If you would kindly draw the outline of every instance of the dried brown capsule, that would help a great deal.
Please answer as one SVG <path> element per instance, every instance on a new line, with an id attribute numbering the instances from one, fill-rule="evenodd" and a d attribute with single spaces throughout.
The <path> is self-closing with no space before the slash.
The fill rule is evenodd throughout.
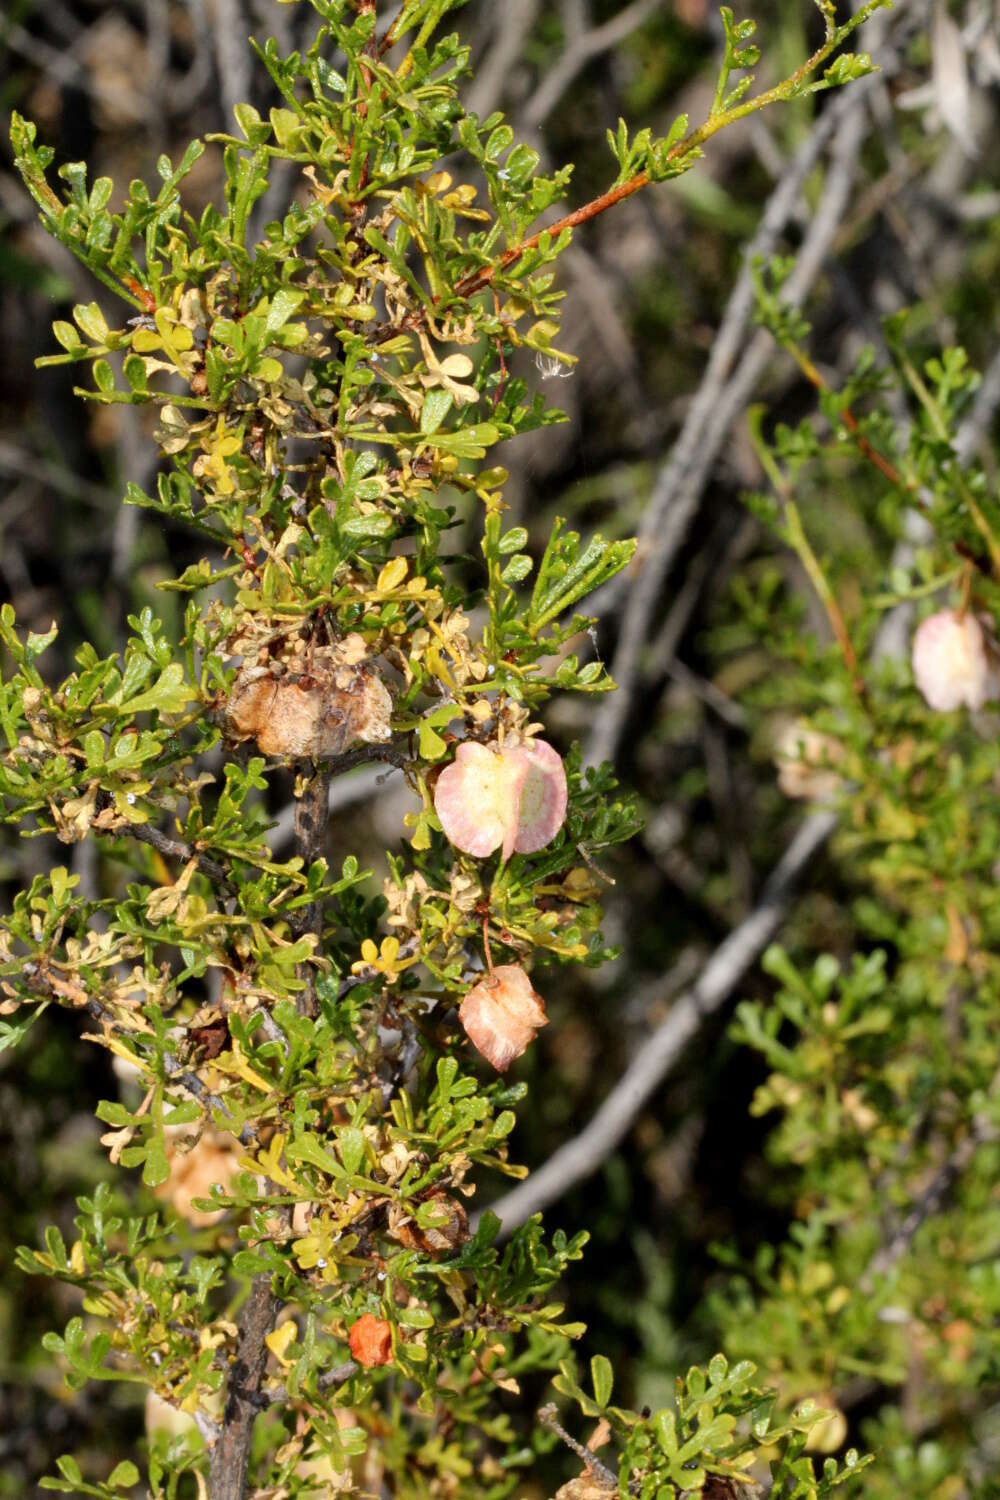
<path id="1" fill-rule="evenodd" d="M 534 1041 L 538 1029 L 547 1024 L 544 1002 L 533 988 L 525 970 L 515 964 L 495 967 L 492 974 L 476 985 L 466 996 L 459 1009 L 459 1018 L 474 1047 L 501 1073 Z"/>
<path id="2" fill-rule="evenodd" d="M 202 1025 L 189 1027 L 188 1036 L 193 1048 L 197 1050 L 199 1063 L 212 1060 L 220 1055 L 222 1051 L 228 1047 L 229 1041 L 228 1021 L 221 1017 Z"/>
<path id="3" fill-rule="evenodd" d="M 609 1500 L 618 1493 L 616 1486 L 599 1472 L 586 1471 L 578 1477 L 570 1480 L 557 1491 L 554 1500 Z"/>
<path id="4" fill-rule="evenodd" d="M 406 1212 L 402 1205 L 395 1204 L 390 1207 L 387 1226 L 388 1234 L 404 1247 L 430 1254 L 450 1253 L 469 1239 L 468 1220 L 464 1207 L 442 1190 L 431 1195 L 425 1202 L 434 1206 L 434 1223 L 427 1228 L 422 1228 L 412 1216 Z"/>
<path id="5" fill-rule="evenodd" d="M 309 675 L 280 675 L 272 666 L 245 666 L 239 673 L 221 713 L 227 737 L 235 743 L 255 738 L 260 752 L 266 756 L 323 760 L 340 754 L 356 742 L 381 743 L 390 737 L 391 696 L 382 679 L 360 659 L 365 647 L 359 636 L 349 636 L 330 655 L 312 660 Z"/>
<path id="6" fill-rule="evenodd" d="M 786 797 L 805 800 L 828 801 L 842 789 L 844 781 L 835 768 L 844 758 L 843 746 L 833 736 L 822 733 L 799 721 L 788 720 L 780 726 L 775 739 L 775 747 L 779 787 Z"/>

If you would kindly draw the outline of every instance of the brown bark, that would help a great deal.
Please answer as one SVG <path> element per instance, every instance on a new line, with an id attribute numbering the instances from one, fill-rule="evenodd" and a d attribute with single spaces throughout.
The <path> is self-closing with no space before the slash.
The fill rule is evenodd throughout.
<path id="1" fill-rule="evenodd" d="M 220 1435 L 212 1451 L 210 1471 L 210 1500 L 245 1500 L 249 1457 L 255 1418 L 269 1402 L 259 1396 L 268 1358 L 266 1338 L 273 1328 L 281 1303 L 272 1291 L 270 1275 L 255 1276 L 248 1299 L 241 1310 L 236 1355 L 230 1371 Z M 303 858 L 305 870 L 323 852 L 328 818 L 329 774 L 313 767 L 313 774 L 295 808 L 295 850 Z M 302 911 L 296 924 L 298 932 L 320 931 L 322 916 L 321 903 L 313 903 Z M 315 1013 L 314 968 L 308 964 L 303 967 L 307 985 L 299 998 L 299 1008 L 305 1014 Z"/>
<path id="2" fill-rule="evenodd" d="M 211 1500 L 243 1500 L 246 1494 L 248 1462 L 254 1421 L 261 1407 L 258 1396 L 265 1371 L 268 1354 L 266 1336 L 273 1328 L 279 1305 L 271 1290 L 269 1274 L 254 1277 L 249 1297 L 241 1312 L 239 1336 L 235 1359 L 230 1372 L 221 1432 L 212 1452 L 210 1474 Z"/>
<path id="3" fill-rule="evenodd" d="M 295 809 L 295 834 L 296 852 L 302 856 L 304 872 L 323 854 L 328 821 L 330 773 L 314 767 L 312 778 L 305 787 Z M 300 1013 L 307 1016 L 316 1016 L 315 981 L 315 965 L 306 962 L 300 970 L 306 986 L 299 994 L 297 1004 Z M 313 932 L 320 937 L 322 932 L 322 905 L 317 901 L 299 911 L 294 925 L 297 935 Z"/>

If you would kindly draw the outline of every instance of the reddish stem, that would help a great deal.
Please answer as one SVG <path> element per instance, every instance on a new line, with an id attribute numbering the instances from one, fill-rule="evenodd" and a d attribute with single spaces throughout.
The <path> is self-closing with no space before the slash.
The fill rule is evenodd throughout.
<path id="1" fill-rule="evenodd" d="M 483 936 L 484 950 L 489 977 L 491 983 L 495 983 L 495 976 L 489 936 L 489 916 L 487 912 L 483 919 Z"/>
<path id="2" fill-rule="evenodd" d="M 494 263 L 469 274 L 458 283 L 455 289 L 456 296 L 471 296 L 489 284 L 495 276 L 522 257 L 527 251 L 536 247 L 543 234 L 555 238 L 565 229 L 571 229 L 592 219 L 635 193 L 648 184 L 650 180 L 647 172 L 642 171 L 552 224 L 530 236 L 518 245 L 508 250 Z"/>

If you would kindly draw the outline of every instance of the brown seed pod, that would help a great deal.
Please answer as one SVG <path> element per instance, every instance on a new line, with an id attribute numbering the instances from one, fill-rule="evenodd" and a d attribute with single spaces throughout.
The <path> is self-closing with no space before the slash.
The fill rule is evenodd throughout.
<path id="1" fill-rule="evenodd" d="M 392 699 L 382 679 L 362 665 L 340 667 L 335 674 L 325 696 L 319 731 L 321 757 L 339 754 L 357 739 L 365 743 L 379 743 L 391 737 L 389 721 L 392 709 Z"/>
<path id="2" fill-rule="evenodd" d="M 400 1205 L 395 1204 L 390 1207 L 387 1226 L 389 1236 L 405 1247 L 433 1255 L 450 1253 L 469 1239 L 468 1220 L 464 1207 L 443 1190 L 431 1195 L 426 1201 L 435 1205 L 435 1219 L 441 1221 L 424 1230 Z"/>
<path id="3" fill-rule="evenodd" d="M 554 1500 L 609 1500 L 618 1493 L 617 1488 L 599 1472 L 586 1471 L 579 1476 L 567 1482 L 556 1493 Z"/>
<path id="4" fill-rule="evenodd" d="M 221 1017 L 202 1025 L 189 1027 L 188 1036 L 192 1045 L 199 1052 L 199 1061 L 209 1061 L 219 1056 L 229 1043 L 229 1032 L 227 1019 Z"/>
<path id="5" fill-rule="evenodd" d="M 309 674 L 281 675 L 271 666 L 246 666 L 239 672 L 228 699 L 220 709 L 226 736 L 235 743 L 254 738 L 262 755 L 278 758 L 325 760 L 340 754 L 356 742 L 379 743 L 390 738 L 391 697 L 382 679 L 360 659 L 358 647 L 365 649 L 360 637 L 350 635 L 330 655 L 313 661 Z"/>
<path id="6" fill-rule="evenodd" d="M 539 1028 L 547 1024 L 544 1002 L 533 988 L 524 969 L 516 965 L 501 965 L 467 993 L 459 1009 L 459 1019 L 474 1046 L 501 1074 L 533 1042 Z"/>

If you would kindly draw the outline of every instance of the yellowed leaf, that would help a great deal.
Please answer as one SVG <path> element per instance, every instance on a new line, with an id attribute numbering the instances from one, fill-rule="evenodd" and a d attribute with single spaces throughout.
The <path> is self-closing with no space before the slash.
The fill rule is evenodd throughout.
<path id="1" fill-rule="evenodd" d="M 297 1336 L 297 1327 L 294 1321 L 289 1320 L 278 1327 L 266 1336 L 266 1342 L 269 1349 L 282 1364 L 286 1365 L 291 1362 L 285 1358 L 286 1351 L 295 1340 Z"/>

